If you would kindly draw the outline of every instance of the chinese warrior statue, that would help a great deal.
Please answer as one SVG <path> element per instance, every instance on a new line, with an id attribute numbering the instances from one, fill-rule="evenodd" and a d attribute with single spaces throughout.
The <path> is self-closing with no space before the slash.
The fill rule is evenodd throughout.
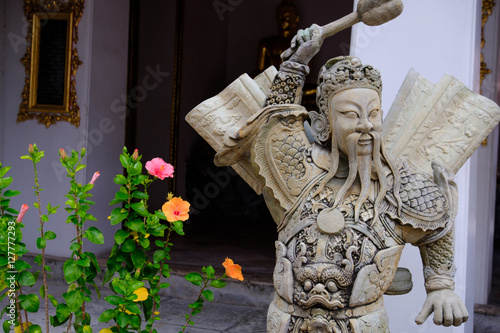
<path id="1" fill-rule="evenodd" d="M 258 193 L 262 193 L 279 230 L 274 275 L 275 296 L 268 310 L 267 331 L 272 333 L 341 332 L 389 332 L 388 318 L 383 302 L 383 293 L 407 293 L 391 284 L 396 278 L 404 280 L 405 272 L 398 264 L 404 245 L 409 242 L 420 249 L 423 264 L 427 298 L 416 320 L 421 325 L 434 311 L 434 323 L 446 326 L 463 324 L 469 316 L 464 304 L 454 291 L 454 237 L 453 226 L 458 200 L 454 174 L 499 120 L 499 106 L 468 90 L 452 78 L 435 87 L 411 71 L 397 97 L 406 106 L 387 116 L 388 128 L 382 121 L 381 101 L 382 81 L 378 70 L 354 57 L 339 57 L 329 60 L 320 70 L 317 92 L 318 112 L 309 112 L 299 105 L 309 60 L 320 50 L 327 28 L 314 25 L 304 30 L 299 30 L 289 49 L 282 54 L 284 61 L 277 72 L 272 67 L 253 80 L 243 75 L 219 95 L 201 104 L 187 116 L 187 120 L 217 151 L 215 162 L 219 165 L 231 165 Z M 430 138 L 441 138 L 438 134 L 464 138 L 449 149 L 452 156 L 439 157 L 439 146 Z M 424 94 L 428 96 L 440 95 L 440 104 L 426 110 L 416 101 Z M 404 112 L 420 112 L 417 125 L 405 127 L 405 120 L 412 121 Z M 476 112 L 467 112 L 469 119 L 458 115 L 465 105 L 475 105 Z M 388 1 L 359 2 L 362 6 L 369 2 L 368 8 Z M 441 133 L 427 134 L 438 127 Z"/>

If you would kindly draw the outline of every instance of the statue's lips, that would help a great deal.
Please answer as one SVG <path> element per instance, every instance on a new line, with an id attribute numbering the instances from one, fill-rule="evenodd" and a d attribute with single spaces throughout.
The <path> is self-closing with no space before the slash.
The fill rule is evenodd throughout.
<path id="1" fill-rule="evenodd" d="M 368 145 L 372 143 L 373 139 L 371 135 L 367 134 L 363 134 L 358 140 L 358 144 L 361 145 Z"/>

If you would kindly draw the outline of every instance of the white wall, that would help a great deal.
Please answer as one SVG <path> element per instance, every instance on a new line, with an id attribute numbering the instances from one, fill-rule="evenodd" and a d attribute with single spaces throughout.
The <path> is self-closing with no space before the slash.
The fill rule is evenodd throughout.
<path id="1" fill-rule="evenodd" d="M 478 91 L 479 73 L 480 24 L 481 0 L 444 0 L 440 1 L 424 0 L 404 0 L 405 8 L 401 16 L 383 26 L 371 28 L 364 25 L 359 25 L 353 29 L 351 54 L 360 57 L 363 62 L 371 64 L 381 71 L 384 86 L 383 97 L 383 109 L 388 110 L 405 76 L 410 68 L 414 68 L 431 82 L 437 83 L 444 73 L 451 74 L 473 90 Z M 432 318 L 421 326 L 415 325 L 414 320 L 425 300 L 426 293 L 423 287 L 422 267 L 418 250 L 409 246 L 405 249 L 400 266 L 407 267 L 412 271 L 414 288 L 409 294 L 402 296 L 384 297 L 389 312 L 391 332 L 472 332 L 474 293 L 474 250 L 475 244 L 476 204 L 473 193 L 476 176 L 477 156 L 475 154 L 456 176 L 459 187 L 459 210 L 456 222 L 456 245 L 455 261 L 458 268 L 456 276 L 456 291 L 464 299 L 470 315 L 468 323 L 458 328 L 444 328 L 433 325 Z"/>
<path id="2" fill-rule="evenodd" d="M 16 124 L 17 115 L 21 101 L 21 93 L 24 86 L 24 68 L 20 61 L 26 50 L 26 44 L 16 44 L 16 41 L 24 40 L 27 26 L 24 20 L 22 2 L 15 0 L 4 0 L 1 4 L 5 6 L 5 14 L 1 21 L 5 26 L 5 30 L 1 37 L 5 47 L 0 49 L 0 69 L 4 74 L 3 84 L 0 82 L 2 120 L 0 124 L 0 151 L 3 164 L 13 166 L 9 174 L 15 179 L 10 188 L 22 191 L 21 195 L 12 199 L 12 206 L 19 208 L 22 203 L 27 203 L 30 208 L 25 218 L 24 241 L 33 252 L 38 252 L 34 242 L 39 235 L 37 213 L 33 206 L 33 174 L 31 161 L 20 160 L 19 156 L 27 154 L 28 143 L 37 143 L 40 149 L 45 151 L 45 156 L 39 166 L 40 186 L 45 189 L 42 194 L 42 207 L 49 201 L 53 206 L 61 205 L 59 212 L 46 223 L 45 230 L 54 230 L 58 236 L 57 240 L 48 242 L 46 251 L 47 255 L 62 256 L 69 254 L 69 242 L 75 235 L 74 228 L 65 223 L 66 213 L 63 208 L 65 200 L 64 195 L 69 190 L 69 179 L 64 176 L 58 166 L 58 149 L 63 148 L 68 151 L 86 146 L 88 150 L 87 160 L 88 168 L 80 173 L 79 182 L 88 182 L 94 171 L 99 170 L 101 175 L 93 191 L 96 204 L 89 212 L 97 218 L 99 227 L 105 234 L 106 246 L 87 246 L 86 250 L 91 248 L 97 253 L 104 252 L 111 247 L 114 232 L 107 219 L 111 210 L 107 203 L 111 200 L 116 189 L 113 183 L 114 175 L 123 171 L 118 159 L 124 141 L 123 136 L 124 122 L 120 117 L 120 113 L 112 111 L 112 102 L 126 92 L 126 71 L 128 24 L 128 7 L 120 0 L 104 1 L 85 0 L 85 11 L 79 26 L 79 39 L 77 47 L 80 58 L 83 63 L 78 70 L 76 87 L 81 117 L 81 123 L 79 128 L 65 122 L 60 122 L 47 128 L 33 120 L 23 122 Z"/>

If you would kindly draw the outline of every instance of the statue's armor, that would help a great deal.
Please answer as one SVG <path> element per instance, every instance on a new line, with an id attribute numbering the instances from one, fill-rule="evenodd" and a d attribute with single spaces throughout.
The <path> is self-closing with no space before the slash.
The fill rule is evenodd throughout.
<path id="1" fill-rule="evenodd" d="M 404 161 L 385 166 L 386 192 L 381 200 L 376 200 L 380 185 L 376 179 L 371 181 L 370 195 L 359 208 L 359 220 L 355 221 L 355 207 L 359 192 L 354 188 L 349 191 L 344 200 L 334 207 L 336 192 L 344 181 L 345 175 L 338 173 L 324 185 L 323 183 L 332 165 L 332 154 L 311 133 L 311 128 L 322 131 L 319 113 L 309 112 L 299 105 L 307 66 L 287 61 L 283 63 L 275 78 L 264 109 L 250 118 L 244 126 L 227 140 L 223 149 L 218 150 L 215 160 L 218 165 L 234 165 L 234 156 L 238 156 L 252 165 L 253 172 L 262 182 L 263 196 L 277 225 L 279 235 L 276 244 L 276 264 L 274 274 L 275 297 L 268 311 L 268 333 L 294 333 L 389 332 L 388 319 L 383 303 L 383 294 L 390 288 L 405 242 L 419 247 L 424 265 L 425 286 L 427 291 L 454 287 L 453 240 L 454 196 L 436 184 L 433 175 L 422 174 L 410 168 Z M 235 150 L 247 153 L 235 154 Z"/>
<path id="2" fill-rule="evenodd" d="M 416 225 L 424 226 L 425 221 L 406 216 L 406 225 L 391 216 L 397 209 L 393 204 L 394 197 L 392 191 L 388 192 L 387 197 L 380 206 L 378 217 L 374 218 L 373 200 L 366 200 L 361 207 L 359 222 L 354 222 L 354 209 L 358 196 L 353 193 L 334 209 L 344 218 L 331 223 L 344 223 L 336 232 L 329 232 L 317 222 L 319 214 L 333 205 L 335 198 L 335 191 L 328 184 L 320 193 L 312 197 L 318 186 L 313 187 L 284 224 L 276 245 L 277 260 L 274 275 L 276 296 L 269 310 L 268 322 L 270 332 L 388 332 L 388 322 L 383 303 L 382 296 L 389 286 L 396 271 L 405 241 L 405 235 L 411 235 L 412 239 L 417 242 L 427 238 L 439 237 L 442 232 L 438 233 L 432 230 L 414 232 Z M 413 203 L 425 202 L 416 208 L 421 212 L 436 217 L 444 217 L 439 230 L 444 230 L 449 218 L 445 211 L 447 200 L 442 190 L 432 182 L 421 177 L 402 163 L 400 173 L 412 175 L 403 179 L 399 193 L 403 196 L 403 210 L 415 213 L 415 207 L 410 206 L 411 200 L 416 199 Z M 372 316 L 376 316 L 377 320 L 371 320 Z M 392 177 L 389 184 L 393 185 Z"/>

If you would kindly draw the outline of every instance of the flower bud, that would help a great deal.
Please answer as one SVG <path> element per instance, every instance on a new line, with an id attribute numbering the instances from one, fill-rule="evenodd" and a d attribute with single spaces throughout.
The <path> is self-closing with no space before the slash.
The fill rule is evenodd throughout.
<path id="1" fill-rule="evenodd" d="M 21 210 L 16 220 L 16 222 L 21 223 L 23 219 L 25 214 L 28 209 L 29 208 L 27 204 L 23 204 L 21 208 Z"/>
<path id="2" fill-rule="evenodd" d="M 85 156 L 86 152 L 86 148 L 84 146 L 81 150 L 81 157 L 83 158 Z"/>
<path id="3" fill-rule="evenodd" d="M 135 149 L 133 153 L 132 158 L 134 162 L 138 160 L 139 156 L 138 149 Z"/>
<path id="4" fill-rule="evenodd" d="M 34 149 L 33 144 L 29 144 L 29 152 L 31 155 L 34 151 Z"/>
<path id="5" fill-rule="evenodd" d="M 62 148 L 60 148 L 59 153 L 60 158 L 63 160 L 65 160 L 67 157 L 67 155 L 64 149 Z"/>
<path id="6" fill-rule="evenodd" d="M 94 185 L 95 182 L 100 175 L 99 171 L 96 171 L 93 176 L 90 182 L 89 183 L 89 184 Z"/>

